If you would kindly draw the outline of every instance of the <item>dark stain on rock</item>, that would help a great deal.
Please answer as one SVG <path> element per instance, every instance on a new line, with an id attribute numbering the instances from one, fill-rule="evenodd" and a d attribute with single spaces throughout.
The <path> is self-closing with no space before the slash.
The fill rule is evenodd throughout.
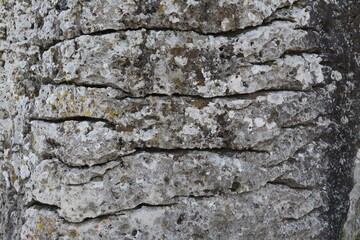
<path id="1" fill-rule="evenodd" d="M 328 221 L 329 225 L 328 229 L 324 234 L 321 239 L 340 239 L 341 235 L 342 227 L 345 221 L 349 207 L 349 194 L 353 186 L 352 172 L 356 151 L 359 147 L 359 130 L 360 121 L 359 116 L 360 108 L 359 104 L 352 104 L 360 101 L 360 83 L 358 79 L 360 75 L 359 67 L 356 62 L 356 53 L 360 53 L 359 33 L 355 33 L 354 29 L 359 29 L 360 22 L 358 18 L 353 18 L 360 11 L 360 5 L 355 1 L 339 1 L 329 4 L 324 1 L 312 3 L 314 11 L 312 12 L 311 28 L 316 29 L 317 40 L 313 40 L 313 43 L 318 45 L 322 51 L 324 61 L 324 65 L 328 65 L 334 70 L 339 71 L 345 79 L 336 83 L 337 88 L 332 96 L 333 102 L 330 118 L 336 123 L 327 133 L 325 139 L 329 145 L 328 151 L 324 157 L 328 159 L 329 167 L 327 178 L 327 191 L 328 209 L 324 217 Z M 345 117 L 350 120 L 345 124 L 340 120 Z M 353 88 L 349 88 L 349 83 L 353 84 Z M 331 79 L 326 79 L 326 82 L 331 82 Z"/>

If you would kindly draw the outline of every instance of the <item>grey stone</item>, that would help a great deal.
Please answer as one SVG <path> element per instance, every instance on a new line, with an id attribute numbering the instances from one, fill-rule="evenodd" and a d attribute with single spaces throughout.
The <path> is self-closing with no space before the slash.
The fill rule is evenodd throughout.
<path id="1" fill-rule="evenodd" d="M 316 239 L 321 232 L 326 226 L 319 219 L 319 210 L 323 207 L 323 203 L 320 191 L 296 190 L 281 186 L 268 185 L 257 191 L 240 195 L 232 195 L 204 198 L 186 198 L 180 197 L 176 199 L 176 204 L 160 207 L 143 206 L 138 209 L 121 212 L 117 215 L 86 221 L 80 224 L 64 222 L 54 212 L 43 209 L 39 210 L 31 208 L 26 211 L 26 222 L 22 231 L 22 238 L 32 236 L 50 238 L 69 239 L 73 238 L 82 239 L 187 239 L 195 238 L 216 239 L 238 239 L 244 236 L 248 239 Z M 296 228 L 293 221 L 297 222 L 296 226 L 301 226 L 301 228 Z"/>
<path id="2" fill-rule="evenodd" d="M 358 7 L 354 1 L 262 0 L 179 1 L 167 0 L 84 1 L 0 0 L 0 239 L 263 239 L 333 239 L 340 235 L 343 239 L 358 239 L 359 191 L 358 164 L 351 165 L 359 145 L 359 85 L 355 79 L 359 77 Z"/>

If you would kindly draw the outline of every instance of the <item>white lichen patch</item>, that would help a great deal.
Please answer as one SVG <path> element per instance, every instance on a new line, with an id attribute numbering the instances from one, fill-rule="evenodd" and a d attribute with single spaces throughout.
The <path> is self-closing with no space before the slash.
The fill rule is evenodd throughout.
<path id="1" fill-rule="evenodd" d="M 284 21 L 272 23 L 268 26 L 258 28 L 232 38 L 208 36 L 192 32 L 154 31 L 135 30 L 97 36 L 84 36 L 57 44 L 44 53 L 39 74 L 45 79 L 52 79 L 55 83 L 68 82 L 93 85 L 102 84 L 118 88 L 137 96 L 142 96 L 153 93 L 172 94 L 200 95 L 205 97 L 222 96 L 236 94 L 250 93 L 265 89 L 308 89 L 312 86 L 323 81 L 321 59 L 314 54 L 304 54 L 300 56 L 290 56 L 280 57 L 286 50 L 294 48 L 305 50 L 310 47 L 303 43 L 306 32 L 295 28 L 296 24 Z M 237 61 L 223 59 L 224 49 L 234 49 L 227 53 L 229 58 L 241 56 Z M 261 64 L 268 61 L 274 61 L 271 65 Z M 216 70 L 208 66 L 218 66 Z M 268 45 L 265 52 L 261 49 Z M 226 68 L 230 63 L 232 68 Z"/>
<path id="2" fill-rule="evenodd" d="M 336 87 L 335 82 L 322 88 L 325 81 L 321 57 L 313 52 L 318 46 L 308 25 L 312 9 L 295 0 L 243 0 L 177 1 L 173 0 L 25 1 L 9 1 L 0 7 L 0 53 L 4 52 L 0 60 L 0 147 L 1 189 L 0 200 L 6 204 L 0 208 L 0 238 L 36 239 L 158 239 L 262 239 L 265 235 L 272 239 L 316 239 L 327 225 L 321 216 L 328 207 L 325 199 L 328 164 L 323 157 L 330 146 L 323 141 L 324 132 L 334 125 L 327 112 L 333 102 L 329 97 Z M 20 222 L 18 215 L 27 220 L 22 227 L 21 238 L 16 232 Z M 333 69 L 332 78 L 338 81 L 347 77 Z M 342 124 L 348 124 L 351 117 L 341 117 Z"/>

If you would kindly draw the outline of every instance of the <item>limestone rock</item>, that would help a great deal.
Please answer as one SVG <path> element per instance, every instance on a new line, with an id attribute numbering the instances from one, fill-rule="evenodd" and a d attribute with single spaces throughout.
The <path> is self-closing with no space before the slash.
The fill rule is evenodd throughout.
<path id="1" fill-rule="evenodd" d="M 316 239 L 321 232 L 326 226 L 320 222 L 318 212 L 323 206 L 320 192 L 305 190 L 294 190 L 283 186 L 269 185 L 260 190 L 242 195 L 230 195 L 217 197 L 191 198 L 178 197 L 176 204 L 161 207 L 151 206 L 143 206 L 139 209 L 121 212 L 120 214 L 100 219 L 88 220 L 80 224 L 65 222 L 52 212 L 44 209 L 40 210 L 32 208 L 28 209 L 26 215 L 27 220 L 22 231 L 22 238 L 33 236 L 40 238 L 61 239 L 77 238 L 82 239 L 105 239 L 112 236 L 116 236 L 122 239 L 153 239 L 160 236 L 164 239 L 189 239 L 194 238 L 217 239 L 238 239 L 244 236 L 248 239 L 263 239 L 267 238 L 282 239 Z M 297 226 L 301 226 L 301 229 L 295 227 L 294 220 Z"/>
<path id="2" fill-rule="evenodd" d="M 224 239 L 304 239 L 329 240 L 341 235 L 345 239 L 358 239 L 359 191 L 358 166 L 352 164 L 360 141 L 359 72 L 360 43 L 357 29 L 360 25 L 356 1 L 300 0 L 189 0 L 185 1 L 163 0 L 102 0 L 96 1 L 68 0 L 0 0 L 0 239 Z"/>
<path id="3" fill-rule="evenodd" d="M 215 33 L 235 30 L 258 25 L 262 23 L 279 9 L 292 5 L 296 0 L 262 1 L 258 0 L 242 1 L 224 0 L 220 1 L 181 1 L 165 0 L 145 1 L 141 0 L 111 1 L 65 1 L 61 0 L 44 2 L 37 0 L 33 2 L 9 0 L 7 3 L 10 7 L 9 19 L 14 25 L 9 24 L 9 39 L 15 41 L 29 41 L 35 44 L 51 44 L 55 41 L 76 36 L 110 29 L 119 30 L 134 28 L 193 30 L 205 33 Z"/>
<path id="4" fill-rule="evenodd" d="M 287 51 L 293 50 L 304 51 L 311 47 L 304 44 L 307 33 L 302 30 L 290 29 L 296 25 L 289 22 L 276 22 L 272 24 L 231 38 L 206 36 L 191 32 L 157 31 L 149 31 L 141 30 L 95 36 L 82 36 L 72 40 L 60 43 L 51 48 L 43 54 L 43 60 L 40 69 L 40 76 L 47 82 L 57 83 L 70 82 L 86 86 L 103 85 L 118 88 L 136 97 L 151 94 L 164 94 L 197 95 L 205 97 L 223 96 L 250 93 L 268 89 L 309 90 L 313 86 L 320 84 L 324 79 L 320 63 L 321 58 L 313 54 L 286 55 Z"/>

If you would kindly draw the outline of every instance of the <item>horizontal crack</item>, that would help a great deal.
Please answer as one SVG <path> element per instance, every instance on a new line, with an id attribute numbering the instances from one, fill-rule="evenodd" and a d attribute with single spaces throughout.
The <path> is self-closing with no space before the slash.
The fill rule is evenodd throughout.
<path id="1" fill-rule="evenodd" d="M 192 194 L 188 195 L 176 195 L 171 198 L 173 199 L 184 198 L 188 198 L 192 199 L 199 200 L 207 199 L 216 197 L 216 195 L 195 195 Z"/>
<path id="2" fill-rule="evenodd" d="M 313 190 L 318 188 L 322 186 L 306 186 L 298 183 L 294 180 L 290 179 L 281 178 L 281 176 L 271 181 L 266 182 L 268 183 L 266 184 L 277 185 L 286 186 L 286 187 L 297 190 Z"/>
<path id="3" fill-rule="evenodd" d="M 298 161 L 292 156 L 288 158 L 280 161 L 276 161 L 272 162 L 269 164 L 263 164 L 262 167 L 271 168 L 280 167 L 285 164 L 288 163 L 292 163 Z M 307 145 L 306 146 L 307 148 Z"/>
<path id="4" fill-rule="evenodd" d="M 304 54 L 315 54 L 319 55 L 323 54 L 323 51 L 319 48 L 310 48 L 308 49 L 289 49 L 284 51 L 280 58 L 284 58 L 286 56 L 302 56 Z"/>
<path id="5" fill-rule="evenodd" d="M 302 127 L 306 128 L 311 127 L 318 127 L 318 123 L 317 125 L 314 119 L 313 121 L 303 122 L 295 124 L 280 126 L 281 129 L 289 129 Z"/>
<path id="6" fill-rule="evenodd" d="M 308 26 L 299 26 L 301 27 L 297 27 L 293 28 L 296 30 L 311 31 L 315 32 L 320 34 L 319 30 L 314 27 Z"/>
<path id="7" fill-rule="evenodd" d="M 173 93 L 169 94 L 157 93 L 150 93 L 143 96 L 136 96 L 127 91 L 117 88 L 113 88 L 122 92 L 127 95 L 119 97 L 114 98 L 118 100 L 131 99 L 145 99 L 150 97 L 169 98 L 189 98 L 206 100 L 217 99 L 231 99 L 244 100 L 253 99 L 259 96 L 264 96 L 268 94 L 274 93 L 291 92 L 308 93 L 313 92 L 315 88 L 324 87 L 319 85 L 311 88 L 306 89 L 298 88 L 275 88 L 263 89 L 256 91 L 248 93 L 243 93 L 224 95 L 208 97 L 203 96 L 196 94 L 189 94 Z M 98 88 L 112 88 L 114 86 L 103 84 L 105 85 L 94 85 L 72 84 L 51 84 L 49 85 L 60 86 L 64 85 L 67 86 L 81 87 Z"/>
<path id="8" fill-rule="evenodd" d="M 80 224 L 88 221 L 104 219 L 112 216 L 125 215 L 126 212 L 135 211 L 140 209 L 144 207 L 153 208 L 157 208 L 170 207 L 178 204 L 176 202 L 164 204 L 156 204 L 142 203 L 132 208 L 119 210 L 119 211 L 103 214 L 97 215 L 99 216 L 85 218 L 85 219 L 79 222 L 76 222 L 70 221 L 63 217 L 59 215 L 58 210 L 62 208 L 55 205 L 52 205 L 40 202 L 34 199 L 33 199 L 31 203 L 26 206 L 28 208 L 32 208 L 30 207 L 40 210 L 45 210 L 49 211 L 56 212 L 56 214 L 64 223 L 73 224 Z"/>
<path id="9" fill-rule="evenodd" d="M 60 209 L 61 208 L 55 205 L 44 203 L 37 200 L 33 198 L 29 203 L 25 204 L 25 207 L 30 208 L 32 207 L 36 209 L 39 209 L 51 211 L 56 211 Z"/>
<path id="10" fill-rule="evenodd" d="M 56 40 L 52 43 L 44 46 L 37 46 L 41 49 L 41 53 L 48 51 L 52 47 L 62 42 L 67 41 L 73 40 L 82 36 L 101 36 L 114 33 L 121 32 L 135 31 L 144 30 L 148 32 L 151 31 L 162 31 L 185 32 L 192 32 L 201 35 L 205 36 L 224 37 L 233 38 L 251 31 L 255 30 L 260 27 L 264 27 L 269 26 L 275 22 L 282 22 L 295 23 L 291 18 L 276 18 L 272 19 L 273 15 L 277 10 L 291 6 L 289 5 L 280 8 L 274 11 L 272 15 L 266 18 L 258 25 L 245 27 L 241 29 L 237 29 L 225 31 L 213 32 L 203 32 L 199 30 L 194 28 L 190 29 L 185 29 L 170 27 L 161 27 L 153 26 L 151 27 L 141 26 L 133 28 L 128 28 L 118 29 L 112 28 L 86 33 L 82 33 L 73 37 L 60 40 Z"/>
<path id="11" fill-rule="evenodd" d="M 214 148 L 172 148 L 164 149 L 166 148 L 146 147 L 142 147 L 138 148 L 133 148 L 137 151 L 131 154 L 136 154 L 141 152 L 160 153 L 173 153 L 180 154 L 178 153 L 199 152 L 209 152 L 213 153 L 232 154 L 238 154 L 247 152 L 256 153 L 260 153 L 269 155 L 271 154 L 267 151 L 263 150 L 259 150 L 248 148 L 240 149 L 228 148 L 224 147 Z"/>
<path id="12" fill-rule="evenodd" d="M 264 89 L 257 91 L 249 93 L 245 93 L 228 95 L 221 96 L 205 97 L 200 95 L 192 94 L 181 94 L 177 93 L 169 94 L 157 94 L 153 93 L 142 96 L 136 97 L 138 96 L 128 96 L 123 98 L 126 99 L 143 99 L 145 98 L 154 96 L 159 98 L 163 97 L 170 98 L 168 97 L 177 98 L 186 98 L 201 99 L 205 100 L 218 99 L 235 99 L 244 100 L 253 99 L 259 96 L 263 96 L 269 94 L 269 93 L 282 92 L 300 92 L 305 93 L 312 92 L 311 88 L 307 90 L 292 88 L 275 88 L 273 89 Z"/>
<path id="13" fill-rule="evenodd" d="M 54 118 L 36 118 L 32 117 L 31 116 L 30 121 L 39 121 L 49 123 L 57 123 L 57 124 L 66 122 L 67 121 L 87 122 L 95 123 L 97 122 L 101 122 L 105 123 L 105 126 L 113 130 L 117 129 L 116 128 L 116 124 L 106 119 L 100 118 L 91 117 L 81 116 L 74 116 L 72 117 Z"/>
<path id="14" fill-rule="evenodd" d="M 132 208 L 127 209 L 123 209 L 118 211 L 108 213 L 99 215 L 94 217 L 90 217 L 86 218 L 80 222 L 75 222 L 78 223 L 83 223 L 87 221 L 102 219 L 105 219 L 110 217 L 113 216 L 125 215 L 128 212 L 135 211 L 140 209 L 144 207 L 151 208 L 159 208 L 170 207 L 178 204 L 176 203 L 158 204 L 141 203 L 136 206 Z M 69 222 L 71 221 L 66 220 Z"/>

